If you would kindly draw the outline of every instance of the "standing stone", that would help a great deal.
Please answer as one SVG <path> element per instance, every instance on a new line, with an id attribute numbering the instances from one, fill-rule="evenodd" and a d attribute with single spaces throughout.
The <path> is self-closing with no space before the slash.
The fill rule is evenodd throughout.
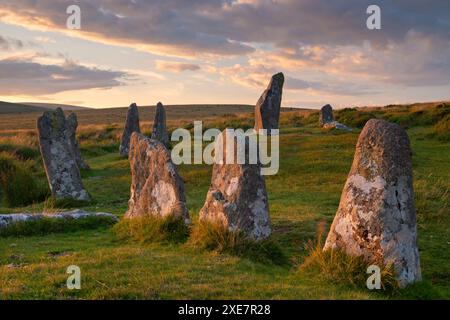
<path id="1" fill-rule="evenodd" d="M 161 102 L 158 102 L 157 106 L 156 107 L 156 111 L 152 133 L 152 139 L 158 140 L 164 144 L 164 146 L 169 147 L 169 141 L 168 134 L 166 126 L 166 116 L 165 109 Z"/>
<path id="2" fill-rule="evenodd" d="M 53 195 L 58 199 L 90 200 L 90 196 L 84 188 L 77 162 L 73 155 L 73 150 L 69 143 L 67 132 L 72 132 L 69 126 L 74 125 L 68 123 L 61 108 L 58 108 L 54 111 L 46 111 L 37 121 L 40 149 L 44 164 L 48 181 Z"/>
<path id="3" fill-rule="evenodd" d="M 421 273 L 417 243 L 416 216 L 414 204 L 411 151 L 407 133 L 400 126 L 381 120 L 372 119 L 367 122 L 359 137 L 352 166 L 342 193 L 339 207 L 327 238 L 324 249 L 340 249 L 351 255 L 364 257 L 367 261 L 377 264 L 392 264 L 396 272 L 397 278 L 402 287 L 421 279 Z"/>
<path id="4" fill-rule="evenodd" d="M 123 156 L 128 156 L 129 151 L 130 139 L 133 132 L 137 132 L 140 133 L 139 114 L 137 105 L 133 102 L 128 108 L 126 120 L 124 130 L 122 136 L 121 143 L 119 149 L 120 154 Z"/>
<path id="5" fill-rule="evenodd" d="M 267 129 L 267 133 L 270 135 L 272 129 L 279 129 L 279 121 L 280 111 L 282 96 L 282 92 L 284 81 L 284 77 L 283 73 L 278 73 L 273 75 L 266 90 L 262 94 L 257 103 L 255 109 L 255 130 L 263 129 Z"/>
<path id="6" fill-rule="evenodd" d="M 231 231 L 238 231 L 242 232 L 249 238 L 255 240 L 259 240 L 267 238 L 271 234 L 268 200 L 264 178 L 261 174 L 261 166 L 258 164 L 250 164 L 248 151 L 249 139 L 245 140 L 245 146 L 238 146 L 236 138 L 225 130 L 218 138 L 216 144 L 216 155 L 218 154 L 217 149 L 222 143 L 223 149 L 223 159 L 216 158 L 212 174 L 211 185 L 207 194 L 205 203 L 199 214 L 201 220 L 222 224 L 226 228 Z M 232 147 L 235 151 L 234 156 L 234 161 L 231 163 L 226 163 L 227 143 L 233 143 Z M 237 163 L 237 149 L 245 147 L 245 163 L 241 164 Z"/>
<path id="7" fill-rule="evenodd" d="M 67 139 L 72 155 L 80 169 L 88 170 L 90 169 L 89 165 L 85 162 L 81 155 L 78 142 L 76 138 L 76 130 L 78 125 L 76 113 L 71 113 L 67 118 L 67 132 L 66 130 Z"/>
<path id="8" fill-rule="evenodd" d="M 328 104 L 324 106 L 323 106 L 320 111 L 319 120 L 320 125 L 323 126 L 328 123 L 332 123 L 334 121 L 333 112 L 332 106 Z"/>
<path id="9" fill-rule="evenodd" d="M 128 210 L 125 215 L 126 219 L 141 216 L 146 216 L 165 217 L 171 215 L 184 219 L 185 223 L 189 223 L 189 217 L 184 190 L 184 184 L 178 173 L 176 168 L 171 159 L 170 154 L 166 147 L 159 141 L 148 138 L 139 133 L 134 132 L 131 137 L 129 157 L 130 161 L 132 179 L 130 199 L 128 203 Z"/>

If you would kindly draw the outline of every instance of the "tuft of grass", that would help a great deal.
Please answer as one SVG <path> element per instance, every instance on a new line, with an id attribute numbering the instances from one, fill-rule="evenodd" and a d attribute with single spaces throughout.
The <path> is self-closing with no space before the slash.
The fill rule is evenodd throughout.
<path id="1" fill-rule="evenodd" d="M 145 243 L 158 242 L 173 242 L 177 243 L 184 242 L 187 240 L 189 233 L 189 229 L 182 218 L 181 218 L 170 215 L 163 218 L 151 216 L 128 218 L 123 219 L 116 225 L 115 225 L 113 230 L 116 236 L 120 240 L 129 240 L 143 244 Z"/>
<path id="2" fill-rule="evenodd" d="M 280 265 L 284 265 L 288 264 L 288 259 L 277 243 L 270 239 L 258 241 L 252 240 L 247 237 L 241 232 L 231 231 L 221 224 L 199 220 L 192 229 L 191 235 L 189 240 L 189 244 L 202 250 L 214 251 L 218 253 L 225 253 L 247 258 L 256 262 L 269 263 Z"/>
<path id="3" fill-rule="evenodd" d="M 0 237 L 11 237 L 26 236 L 43 235 L 55 233 L 62 233 L 73 232 L 81 230 L 95 229 L 109 227 L 117 222 L 113 219 L 105 216 L 90 216 L 79 219 L 73 219 L 53 218 L 45 217 L 41 219 L 28 221 L 22 221 L 11 224 L 8 226 L 0 229 Z"/>
<path id="4" fill-rule="evenodd" d="M 94 204 L 96 202 L 92 200 L 90 201 L 77 200 L 68 198 L 57 198 L 53 195 L 46 198 L 44 204 L 44 212 L 49 213 L 62 211 L 59 209 L 63 209 L 78 208 L 83 207 Z"/>
<path id="5" fill-rule="evenodd" d="M 20 163 L 8 155 L 6 154 L 0 154 L 0 195 L 4 206 L 9 207 L 14 207 L 31 204 L 37 202 L 43 201 L 49 194 L 49 190 L 43 184 L 38 182 Z"/>
<path id="6" fill-rule="evenodd" d="M 363 258 L 349 255 L 340 250 L 323 250 L 323 234 L 325 227 L 325 222 L 318 223 L 316 242 L 309 240 L 306 247 L 309 254 L 300 266 L 300 270 L 304 272 L 310 272 L 315 274 L 319 273 L 321 278 L 327 281 L 337 284 L 344 284 L 361 288 L 366 288 L 366 281 L 368 277 L 367 270 L 368 266 L 373 265 L 378 265 L 381 269 L 381 283 L 382 289 L 391 293 L 397 290 L 399 287 L 393 268 L 389 265 L 384 265 L 375 261 L 367 261 Z"/>

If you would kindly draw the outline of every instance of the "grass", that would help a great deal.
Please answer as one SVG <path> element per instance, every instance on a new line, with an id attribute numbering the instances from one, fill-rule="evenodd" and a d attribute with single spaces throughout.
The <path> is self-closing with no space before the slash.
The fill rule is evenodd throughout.
<path id="1" fill-rule="evenodd" d="M 38 235 L 43 236 L 48 234 L 65 232 L 73 232 L 81 230 L 85 230 L 109 227 L 115 223 L 115 220 L 109 217 L 99 216 L 90 216 L 79 219 L 67 219 L 51 218 L 45 217 L 39 220 L 25 221 L 18 222 L 11 224 L 7 227 L 0 229 L 0 237 L 9 237 L 32 236 Z"/>
<path id="2" fill-rule="evenodd" d="M 204 250 L 213 251 L 222 254 L 230 254 L 247 258 L 254 261 L 264 263 L 271 263 L 283 265 L 288 263 L 286 257 L 278 244 L 271 239 L 258 241 L 248 239 L 242 232 L 230 231 L 222 225 L 205 221 L 198 221 L 193 228 L 189 241 L 192 246 Z"/>
<path id="3" fill-rule="evenodd" d="M 314 111 L 297 111 L 281 113 L 280 156 L 280 170 L 277 175 L 266 177 L 273 234 L 269 240 L 280 249 L 287 263 L 282 263 L 270 246 L 266 247 L 267 255 L 261 254 L 260 248 L 255 249 L 255 254 L 227 248 L 226 242 L 213 237 L 207 237 L 195 245 L 197 221 L 193 226 L 188 241 L 138 241 L 128 238 L 118 239 L 114 228 L 106 228 L 40 235 L 0 238 L 0 298 L 7 299 L 293 299 L 450 299 L 450 223 L 449 192 L 450 170 L 448 164 L 450 157 L 450 143 L 434 134 L 436 124 L 418 123 L 408 128 L 413 154 L 414 185 L 418 224 L 418 244 L 420 253 L 423 281 L 401 290 L 370 291 L 357 277 L 367 279 L 366 270 L 350 267 L 359 264 L 348 261 L 337 268 L 344 270 L 359 270 L 347 282 L 345 272 L 332 279 L 334 271 L 323 271 L 316 261 L 333 262 L 324 266 L 334 270 L 335 257 L 328 256 L 314 257 L 313 244 L 317 244 L 317 224 L 325 220 L 327 232 L 338 207 L 341 192 L 351 165 L 359 132 L 325 132 L 318 127 L 318 113 Z M 79 135 L 87 134 L 85 139 L 80 139 L 83 154 L 93 170 L 82 173 L 84 185 L 95 200 L 81 205 L 83 210 L 110 212 L 121 218 L 127 207 L 131 180 L 128 161 L 119 156 L 116 137 L 121 135 L 122 122 L 118 125 L 90 123 L 87 117 L 80 117 Z M 212 167 L 205 165 L 181 165 L 178 170 L 185 183 L 186 196 L 191 220 L 196 222 L 210 184 Z M 34 132 L 15 128 L 18 131 L 0 131 L 0 143 L 37 148 Z M 80 266 L 82 273 L 82 289 L 71 291 L 65 287 L 67 267 L 73 264 Z M 13 208 L 0 207 L 0 212 L 42 212 L 45 208 L 59 211 L 59 204 L 51 205 L 44 201 L 34 204 L 17 206 Z M 45 179 L 40 157 L 25 161 L 8 154 L 37 179 Z M 227 122 L 248 123 L 251 116 L 247 113 L 222 118 L 211 116 L 204 121 L 204 128 Z M 366 110 L 382 118 L 388 113 L 412 113 L 427 107 L 413 105 Z M 168 116 L 170 129 L 190 124 L 192 120 L 180 118 L 175 120 Z M 151 126 L 144 123 L 144 129 Z"/>
<path id="4" fill-rule="evenodd" d="M 151 216 L 137 217 L 130 219 L 122 219 L 114 228 L 114 232 L 119 240 L 125 240 L 123 241 L 131 240 L 141 244 L 156 242 L 185 242 L 189 234 L 189 230 L 183 219 L 170 215 L 164 218 Z"/>

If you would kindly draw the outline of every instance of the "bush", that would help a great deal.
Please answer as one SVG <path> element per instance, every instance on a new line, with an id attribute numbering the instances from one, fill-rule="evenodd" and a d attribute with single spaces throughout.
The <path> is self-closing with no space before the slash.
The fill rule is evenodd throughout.
<path id="1" fill-rule="evenodd" d="M 122 219 L 114 228 L 114 232 L 119 240 L 132 240 L 140 243 L 161 242 L 173 242 L 178 243 L 187 240 L 189 233 L 189 229 L 182 218 L 175 217 L 171 215 L 164 218 L 149 216 Z"/>
<path id="2" fill-rule="evenodd" d="M 268 263 L 266 262 L 283 265 L 288 263 L 287 258 L 277 243 L 271 240 L 255 241 L 247 238 L 242 232 L 230 231 L 223 225 L 204 221 L 198 221 L 191 232 L 189 243 L 193 246 L 203 250 L 215 251 L 218 253 L 226 253 L 243 257 L 259 262 Z"/>
<path id="3" fill-rule="evenodd" d="M 359 110 L 355 108 L 345 108 L 338 111 L 336 115 L 336 120 L 350 127 L 357 128 L 363 128 L 367 121 L 376 117 L 375 113 Z"/>
<path id="4" fill-rule="evenodd" d="M 20 160 L 28 160 L 35 159 L 40 155 L 39 150 L 26 146 L 7 144 L 0 144 L 0 152 L 5 152 L 10 154 L 16 158 Z"/>
<path id="5" fill-rule="evenodd" d="M 9 207 L 24 206 L 36 202 L 43 201 L 49 194 L 48 188 L 45 184 L 38 181 L 24 168 L 16 161 L 13 158 L 3 154 L 4 155 L 0 155 L 0 186 L 2 202 L 4 206 Z"/>
<path id="6" fill-rule="evenodd" d="M 434 136 L 440 140 L 445 141 L 450 141 L 450 115 L 447 115 L 444 117 L 434 125 L 433 132 L 434 130 Z"/>
<path id="7" fill-rule="evenodd" d="M 22 236 L 43 235 L 52 233 L 71 232 L 79 231 L 80 230 L 95 229 L 103 227 L 108 227 L 114 224 L 115 220 L 110 217 L 102 216 L 90 216 L 79 219 L 73 219 L 51 218 L 45 217 L 39 220 L 23 221 L 11 224 L 9 226 L 0 229 L 0 237 Z"/>

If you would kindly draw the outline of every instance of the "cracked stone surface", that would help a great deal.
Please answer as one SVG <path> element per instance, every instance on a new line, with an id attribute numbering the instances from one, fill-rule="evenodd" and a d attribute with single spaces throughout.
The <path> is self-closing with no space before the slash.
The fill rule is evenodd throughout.
<path id="1" fill-rule="evenodd" d="M 76 210 L 64 212 L 48 213 L 30 214 L 32 213 L 22 213 L 0 214 L 0 228 L 3 228 L 15 223 L 22 222 L 39 220 L 43 218 L 62 219 L 81 219 L 93 216 L 100 217 L 108 217 L 115 221 L 118 221 L 118 218 L 114 215 L 110 213 L 99 212 L 95 213 L 83 211 L 84 210 Z"/>
<path id="2" fill-rule="evenodd" d="M 129 158 L 130 162 L 132 179 L 131 188 L 131 195 L 128 204 L 128 209 L 125 215 L 126 218 L 132 218 L 138 216 L 144 216 L 148 215 L 160 217 L 164 217 L 171 215 L 182 218 L 189 224 L 189 216 L 186 201 L 183 181 L 179 175 L 168 150 L 160 141 L 148 138 L 141 134 L 135 132 L 131 136 Z"/>
<path id="3" fill-rule="evenodd" d="M 324 249 L 341 249 L 351 255 L 363 257 L 372 263 L 393 264 L 399 283 L 403 287 L 422 278 L 417 244 L 416 215 L 414 204 L 413 181 L 410 143 L 406 131 L 399 126 L 382 120 L 371 119 L 367 122 L 359 137 L 352 166 L 343 190 L 339 206 L 325 244 Z"/>
<path id="4" fill-rule="evenodd" d="M 73 146 L 69 141 L 69 134 L 66 132 L 72 132 L 73 124 L 68 123 L 61 108 L 51 111 L 46 111 L 37 121 L 37 125 L 41 155 L 42 156 L 47 177 L 52 194 L 59 199 L 71 199 L 85 201 L 91 199 L 88 193 L 84 188 L 76 158 L 74 156 Z"/>
<path id="5" fill-rule="evenodd" d="M 255 109 L 255 130 L 263 129 L 267 129 L 267 133 L 270 135 L 272 129 L 279 129 L 279 121 L 280 111 L 282 96 L 282 92 L 284 81 L 284 77 L 283 73 L 278 73 L 273 75 L 266 90 L 262 94 L 257 103 Z"/>
<path id="6" fill-rule="evenodd" d="M 321 108 L 319 115 L 319 122 L 321 126 L 324 126 L 325 124 L 334 122 L 333 111 L 332 106 L 328 104 Z"/>
<path id="7" fill-rule="evenodd" d="M 128 108 L 126 120 L 124 130 L 122 135 L 121 142 L 119 149 L 120 154 L 123 156 L 128 156 L 131 136 L 134 131 L 140 133 L 139 114 L 137 105 L 133 102 Z"/>
<path id="8" fill-rule="evenodd" d="M 260 173 L 260 164 L 251 164 L 247 161 L 243 164 L 234 163 L 230 164 L 225 163 L 226 155 L 226 143 L 233 143 L 233 147 L 237 150 L 237 140 L 228 138 L 225 130 L 215 144 L 223 142 L 223 158 L 220 164 L 219 160 L 214 164 L 211 181 L 211 185 L 207 194 L 205 203 L 199 214 L 200 218 L 215 223 L 220 223 L 231 231 L 241 231 L 251 239 L 258 240 L 267 238 L 271 233 L 268 200 L 264 177 Z M 248 149 L 246 146 L 246 158 L 248 161 Z"/>
<path id="9" fill-rule="evenodd" d="M 67 139 L 72 155 L 76 161 L 77 165 L 81 169 L 89 170 L 90 168 L 88 164 L 83 159 L 80 151 L 78 142 L 76 138 L 76 132 L 78 125 L 77 117 L 75 113 L 71 113 L 67 118 L 67 131 L 66 129 Z"/>
<path id="10" fill-rule="evenodd" d="M 156 110 L 151 138 L 159 141 L 163 143 L 165 147 L 169 147 L 169 139 L 167 130 L 166 125 L 166 116 L 165 109 L 161 102 L 157 103 Z"/>

